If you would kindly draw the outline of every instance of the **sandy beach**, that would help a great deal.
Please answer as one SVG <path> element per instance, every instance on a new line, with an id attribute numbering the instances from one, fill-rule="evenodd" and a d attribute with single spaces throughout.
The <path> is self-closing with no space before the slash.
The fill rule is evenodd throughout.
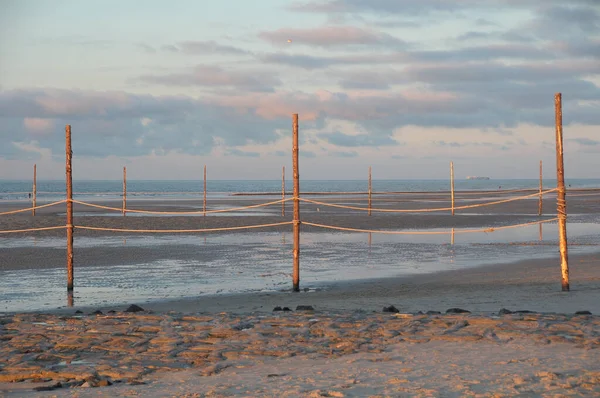
<path id="1" fill-rule="evenodd" d="M 296 293 L 280 291 L 209 295 L 159 301 L 0 314 L 0 394 L 7 396 L 304 396 L 308 397 L 381 396 L 594 396 L 600 394 L 600 256 L 590 241 L 589 252 L 570 255 L 571 292 L 561 292 L 558 250 L 554 256 L 493 264 L 432 273 L 348 281 Z M 486 228 L 537 220 L 537 200 L 527 200 L 453 217 L 447 214 L 358 215 L 336 209 L 329 211 L 304 205 L 303 220 L 364 228 Z M 130 228 L 202 228 L 289 220 L 291 211 L 283 218 L 277 206 L 271 215 L 184 217 L 156 217 L 92 215 L 76 216 L 75 223 Z M 26 270 L 41 256 L 47 268 L 64 267 L 64 249 L 33 247 L 9 247 L 1 250 L 0 261 L 5 269 Z M 43 209 L 34 217 L 21 214 L 2 217 L 2 229 L 61 224 L 64 209 Z M 573 221 L 596 223 L 600 203 L 595 197 L 580 197 L 568 202 Z M 79 248 L 79 256 L 102 256 L 108 264 L 127 261 L 127 249 Z M 422 205 L 412 200 L 381 203 L 394 208 Z M 261 199 L 236 199 L 212 205 L 260 203 Z M 165 209 L 164 203 L 143 202 L 133 206 Z M 130 256 L 149 258 L 151 250 L 137 248 Z M 88 237 L 104 237 L 104 232 L 76 231 Z M 64 231 L 49 231 L 40 234 L 49 238 L 63 236 Z M 175 202 L 169 208 L 191 209 L 191 203 Z M 125 312 L 130 304 L 137 304 L 145 311 Z M 550 199 L 544 205 L 548 212 L 555 206 Z M 355 202 L 365 204 L 365 198 L 357 198 Z M 436 208 L 446 204 L 433 202 Z"/>

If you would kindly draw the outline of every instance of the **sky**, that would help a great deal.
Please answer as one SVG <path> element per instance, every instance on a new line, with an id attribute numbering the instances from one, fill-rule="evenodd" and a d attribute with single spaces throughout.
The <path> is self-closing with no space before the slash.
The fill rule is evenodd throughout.
<path id="1" fill-rule="evenodd" d="M 538 178 L 540 160 L 544 161 L 544 178 L 556 177 L 554 93 L 562 92 L 565 172 L 570 178 L 600 178 L 600 0 L 268 0 L 172 1 L 73 0 L 0 0 L 0 179 L 31 179 L 33 164 L 37 164 L 38 179 L 64 179 L 65 124 L 73 126 L 73 174 L 75 179 L 120 179 L 125 165 L 129 179 L 201 179 L 204 164 L 211 179 L 279 179 L 283 165 L 291 172 L 292 114 L 299 113 L 300 176 L 307 179 L 366 179 L 371 165 L 374 179 L 445 179 L 452 160 L 457 178 L 475 174 L 497 178 Z"/>

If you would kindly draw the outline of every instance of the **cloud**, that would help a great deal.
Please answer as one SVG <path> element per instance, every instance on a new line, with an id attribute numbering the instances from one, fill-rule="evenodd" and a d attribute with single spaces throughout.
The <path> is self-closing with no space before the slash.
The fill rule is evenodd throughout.
<path id="1" fill-rule="evenodd" d="M 247 151 L 243 151 L 236 148 L 230 148 L 232 149 L 227 149 L 223 155 L 228 156 L 251 157 L 256 158 L 260 157 L 260 153 L 256 152 Z"/>
<path id="2" fill-rule="evenodd" d="M 442 11 L 447 12 L 457 11 L 470 5 L 479 3 L 474 0 L 464 0 L 460 2 L 440 0 L 400 1 L 392 0 L 330 0 L 326 1 L 311 1 L 297 2 L 289 8 L 294 11 L 317 13 L 361 13 L 368 12 L 378 14 L 424 15 L 429 13 Z"/>
<path id="3" fill-rule="evenodd" d="M 330 151 L 328 154 L 328 156 L 338 157 L 345 158 L 353 158 L 358 157 L 358 153 L 355 151 Z"/>
<path id="4" fill-rule="evenodd" d="M 283 28 L 273 31 L 264 31 L 259 33 L 259 38 L 276 45 L 285 45 L 290 46 L 304 45 L 328 48 L 352 46 L 381 46 L 393 48 L 402 48 L 406 46 L 405 42 L 386 33 L 374 31 L 352 26 L 323 26 L 325 27 L 307 29 L 289 28 Z M 292 44 L 288 43 L 287 40 L 293 40 Z"/>
<path id="5" fill-rule="evenodd" d="M 34 134 L 45 134 L 51 132 L 54 128 L 54 119 L 34 118 L 23 118 L 23 126 L 30 132 Z"/>
<path id="6" fill-rule="evenodd" d="M 143 82 L 173 86 L 189 86 L 191 85 L 209 87 L 232 87 L 245 90 L 254 91 L 273 91 L 274 87 L 282 84 L 281 80 L 274 74 L 266 71 L 247 70 L 243 71 L 235 70 L 226 70 L 217 66 L 199 65 L 189 71 L 181 73 L 173 73 L 161 75 L 144 75 L 139 78 Z"/>
<path id="7" fill-rule="evenodd" d="M 64 153 L 64 124 L 72 124 L 74 154 L 78 156 L 106 157 L 111 155 L 122 156 L 139 156 L 154 153 L 163 154 L 174 152 L 197 154 L 209 154 L 218 142 L 226 146 L 242 146 L 249 143 L 266 144 L 274 142 L 280 138 L 278 131 L 289 127 L 289 118 L 272 118 L 268 120 L 256 114 L 250 109 L 240 110 L 186 97 L 138 95 L 122 92 L 106 92 L 39 89 L 35 90 L 13 90 L 0 92 L 0 146 L 7 148 L 10 142 L 29 142 L 35 138 L 40 148 L 50 149 L 53 153 L 60 154 Z M 26 122 L 31 126 L 45 126 L 37 120 L 53 119 L 55 128 L 42 135 L 25 127 Z"/>
<path id="8" fill-rule="evenodd" d="M 246 55 L 251 54 L 251 52 L 237 47 L 220 44 L 212 40 L 210 41 L 184 41 L 174 45 L 163 46 L 164 50 L 172 52 L 179 52 L 190 55 L 204 55 L 211 54 L 234 55 Z"/>
<path id="9" fill-rule="evenodd" d="M 574 139 L 569 139 L 566 141 L 574 142 L 584 146 L 600 146 L 600 141 L 587 138 L 572 138 Z"/>
<path id="10" fill-rule="evenodd" d="M 395 140 L 388 136 L 381 136 L 368 134 L 352 135 L 348 135 L 337 131 L 323 136 L 321 137 L 331 144 L 338 146 L 347 147 L 379 146 L 388 146 L 399 145 Z"/>

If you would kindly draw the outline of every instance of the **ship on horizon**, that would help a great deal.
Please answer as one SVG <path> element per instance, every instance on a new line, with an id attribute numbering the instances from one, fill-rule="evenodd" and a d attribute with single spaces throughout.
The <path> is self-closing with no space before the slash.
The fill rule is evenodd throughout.
<path id="1" fill-rule="evenodd" d="M 467 176 L 466 179 L 469 180 L 490 180 L 490 177 L 484 176 Z"/>

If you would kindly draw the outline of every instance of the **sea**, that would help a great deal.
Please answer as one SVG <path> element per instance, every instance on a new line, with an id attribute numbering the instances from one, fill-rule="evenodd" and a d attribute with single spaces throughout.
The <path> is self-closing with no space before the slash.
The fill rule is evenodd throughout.
<path id="1" fill-rule="evenodd" d="M 203 180 L 127 180 L 127 197 L 141 199 L 183 199 L 196 197 L 203 193 Z M 281 180 L 207 180 L 207 197 L 213 198 L 226 197 L 238 193 L 273 193 L 277 196 L 281 191 Z M 123 182 L 114 180 L 73 180 L 74 198 L 79 200 L 100 199 L 108 200 L 122 197 Z M 450 190 L 450 180 L 405 180 L 372 180 L 372 192 L 441 192 Z M 499 179 L 481 180 L 455 179 L 455 190 L 460 191 L 491 190 L 535 189 L 539 188 L 539 179 Z M 367 192 L 369 182 L 365 180 L 300 180 L 300 192 Z M 28 200 L 33 185 L 31 180 L 0 180 L 0 201 Z M 36 182 L 37 202 L 59 200 L 65 197 L 66 188 L 64 180 L 41 180 Z M 566 186 L 574 189 L 589 188 L 600 188 L 600 179 L 578 179 L 574 178 L 565 180 Z M 543 186 L 546 190 L 556 186 L 556 179 L 543 179 Z M 293 186 L 291 180 L 285 180 L 285 190 L 291 193 Z"/>
<path id="2" fill-rule="evenodd" d="M 292 226 L 286 233 L 252 229 L 250 233 L 120 234 L 105 236 L 75 236 L 75 308 L 124 308 L 128 305 L 209 295 L 287 291 L 291 289 L 292 253 Z M 430 273 L 545 257 L 556 263 L 557 285 L 559 289 L 558 229 L 555 222 L 490 232 L 457 234 L 453 238 L 446 231 L 428 230 L 442 234 L 391 235 L 331 231 L 301 232 L 300 252 L 301 289 L 309 288 L 309 292 L 349 281 Z M 43 311 L 66 307 L 65 238 L 58 237 L 0 234 L 0 312 Z M 127 198 L 143 200 L 172 200 L 202 197 L 203 181 L 131 181 L 127 183 Z M 600 214 L 568 214 L 569 254 L 600 253 Z M 281 193 L 281 180 L 238 181 L 234 180 L 208 180 L 206 196 L 215 198 L 232 197 L 237 193 L 272 193 L 276 197 Z M 101 201 L 121 198 L 123 181 L 74 180 L 74 197 L 80 200 Z M 372 180 L 373 192 L 446 192 L 451 188 L 448 180 Z M 468 180 L 455 180 L 457 191 L 538 189 L 540 180 L 530 179 Z M 365 192 L 368 188 L 365 180 L 302 180 L 300 192 Z M 0 180 L 0 204 L 20 202 L 27 208 L 30 204 L 31 181 Z M 65 182 L 41 180 L 37 182 L 37 204 L 65 199 Z M 600 188 L 600 179 L 566 179 L 566 185 L 573 189 Z M 31 268 L 14 270 L 6 265 L 17 255 L 26 255 Z M 547 190 L 556 187 L 556 180 L 544 179 L 543 186 Z M 292 191 L 292 181 L 286 181 L 286 191 Z M 531 215 L 527 220 L 538 220 L 537 215 Z M 0 215 L 0 231 L 5 229 Z M 47 266 L 52 257 L 55 265 Z M 161 228 L 158 218 L 155 227 Z"/>

